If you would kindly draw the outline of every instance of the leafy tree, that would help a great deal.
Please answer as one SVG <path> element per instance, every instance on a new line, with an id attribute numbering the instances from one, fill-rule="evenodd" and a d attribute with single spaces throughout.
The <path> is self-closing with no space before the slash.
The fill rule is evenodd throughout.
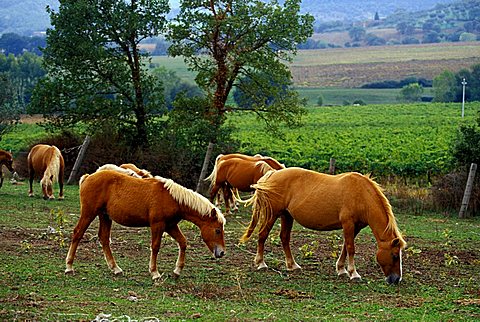
<path id="1" fill-rule="evenodd" d="M 203 96 L 203 93 L 199 87 L 194 84 L 191 84 L 183 81 L 174 71 L 166 69 L 165 67 L 161 67 L 153 70 L 152 74 L 157 77 L 160 83 L 163 84 L 163 93 L 165 101 L 165 104 L 168 110 L 173 110 L 173 104 L 175 100 L 179 94 L 183 94 L 183 98 L 189 98 L 194 97 Z"/>
<path id="2" fill-rule="evenodd" d="M 366 31 L 365 28 L 358 26 L 353 26 L 348 32 L 349 36 L 352 40 L 353 41 L 358 41 L 362 40 L 365 36 L 366 35 Z"/>
<path id="3" fill-rule="evenodd" d="M 16 91 L 15 87 L 11 81 L 8 74 L 3 72 L 4 73 L 0 73 L 0 139 L 1 141 L 2 135 L 12 130 L 14 126 L 18 123 L 19 119 L 20 113 L 18 106 Z"/>
<path id="4" fill-rule="evenodd" d="M 368 33 L 367 35 L 366 33 L 365 40 L 366 44 L 370 46 L 378 46 L 385 45 L 386 41 L 383 38 L 379 37 L 372 33 Z"/>
<path id="5" fill-rule="evenodd" d="M 182 0 L 179 13 L 170 24 L 170 32 L 166 37 L 172 44 L 169 51 L 172 56 L 183 56 L 191 69 L 197 72 L 196 82 L 207 94 L 212 104 L 203 112 L 215 130 L 211 141 L 216 141 L 216 136 L 225 119 L 224 114 L 236 107 L 226 106 L 227 99 L 234 86 L 241 86 L 244 92 L 255 91 L 246 87 L 250 84 L 265 95 L 277 97 L 290 83 L 291 73 L 284 61 L 290 62 L 298 44 L 305 42 L 312 33 L 313 16 L 300 14 L 300 0 L 285 0 L 282 5 L 276 0 L 269 2 L 258 0 L 249 1 L 239 0 L 206 1 Z M 287 94 L 273 104 L 267 105 L 261 102 L 251 108 L 273 128 L 282 122 L 292 125 L 298 123 L 299 117 L 305 110 L 299 106 L 299 95 L 287 88 Z M 252 82 L 240 84 L 239 79 L 247 76 Z"/>
<path id="6" fill-rule="evenodd" d="M 480 138 L 480 114 L 479 114 L 476 125 L 461 125 L 456 139 L 453 146 L 453 155 L 456 162 L 459 166 L 465 165 L 469 165 L 472 163 L 480 164 L 480 144 L 479 146 Z"/>
<path id="7" fill-rule="evenodd" d="M 414 102 L 419 101 L 424 90 L 422 86 L 417 83 L 412 83 L 403 87 L 400 91 L 400 98 L 407 101 L 412 102 Z"/>
<path id="8" fill-rule="evenodd" d="M 413 22 L 408 21 L 404 21 L 402 22 L 401 22 L 396 25 L 396 29 L 400 34 L 405 35 L 410 35 L 415 31 L 415 27 Z"/>
<path id="9" fill-rule="evenodd" d="M 140 147 L 148 146 L 148 125 L 152 111 L 157 111 L 162 102 L 159 96 L 162 93 L 154 76 L 148 73 L 146 63 L 147 54 L 139 52 L 138 46 L 141 41 L 147 38 L 156 36 L 162 32 L 166 24 L 165 14 L 169 11 L 168 0 L 66 0 L 61 2 L 58 13 L 48 8 L 53 28 L 47 31 L 47 46 L 44 51 L 44 58 L 49 77 L 43 80 L 35 89 L 32 107 L 47 114 L 54 125 L 69 126 L 81 121 L 95 126 L 102 122 L 114 122 L 121 133 L 129 134 L 132 145 Z"/>
<path id="10" fill-rule="evenodd" d="M 454 72 L 448 71 L 444 71 L 433 79 L 433 92 L 434 96 L 433 101 L 436 102 L 453 102 L 456 98 L 456 94 L 458 86 Z"/>

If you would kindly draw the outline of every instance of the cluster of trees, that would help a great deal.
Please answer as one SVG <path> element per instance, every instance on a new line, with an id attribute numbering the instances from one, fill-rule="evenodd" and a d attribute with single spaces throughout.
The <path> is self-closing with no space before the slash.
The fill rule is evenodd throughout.
<path id="1" fill-rule="evenodd" d="M 265 2 L 260 0 L 200 2 L 193 0 L 183 0 L 179 14 L 169 22 L 166 18 L 169 11 L 168 0 L 143 1 L 139 0 L 74 0 L 61 2 L 58 11 L 48 9 L 53 27 L 47 31 L 47 42 L 43 57 L 48 76 L 42 79 L 35 88 L 29 109 L 48 117 L 50 125 L 64 129 L 82 122 L 91 134 L 106 128 L 115 130 L 122 143 L 138 150 L 152 150 L 152 146 L 167 137 L 175 141 L 171 148 L 179 146 L 184 141 L 192 152 L 198 146 L 203 151 L 207 143 L 228 140 L 223 129 L 226 113 L 238 107 L 227 105 L 227 99 L 234 88 L 239 87 L 246 92 L 256 90 L 266 97 L 281 97 L 273 101 L 260 99 L 250 109 L 240 109 L 254 112 L 273 128 L 281 124 L 296 125 L 304 111 L 297 93 L 290 89 L 291 73 L 285 62 L 291 61 L 298 44 L 304 43 L 313 32 L 313 17 L 307 14 L 300 14 L 300 0 L 273 1 Z M 164 69 L 148 70 L 149 53 L 139 51 L 139 44 L 150 38 L 164 39 L 171 56 L 182 56 L 192 71 L 196 72 L 196 85 L 183 83 L 173 74 Z M 246 76 L 252 82 L 240 82 Z M 168 113 L 168 118 L 160 117 Z"/>
<path id="2" fill-rule="evenodd" d="M 37 55 L 41 55 L 41 48 L 45 47 L 46 43 L 45 37 L 38 37 L 40 36 L 30 37 L 23 36 L 13 33 L 5 33 L 0 36 L 0 52 L 1 52 L 7 55 L 11 54 L 16 55 L 20 55 L 25 52 L 29 52 L 33 53 Z"/>
<path id="3" fill-rule="evenodd" d="M 463 88 L 462 82 L 464 79 L 467 83 L 465 90 L 465 100 L 470 101 L 480 101 L 480 64 L 476 64 L 469 69 L 463 69 L 456 73 L 446 70 L 433 79 L 433 90 L 434 96 L 433 100 L 436 102 L 462 102 Z"/>
<path id="4" fill-rule="evenodd" d="M 29 103 L 33 89 L 36 83 L 40 78 L 44 77 L 46 73 L 42 66 L 41 58 L 33 53 L 27 52 L 16 57 L 12 54 L 6 55 L 0 53 L 0 140 L 2 135 L 11 129 L 13 125 L 17 123 L 19 118 L 20 113 L 25 113 L 27 104 Z"/>

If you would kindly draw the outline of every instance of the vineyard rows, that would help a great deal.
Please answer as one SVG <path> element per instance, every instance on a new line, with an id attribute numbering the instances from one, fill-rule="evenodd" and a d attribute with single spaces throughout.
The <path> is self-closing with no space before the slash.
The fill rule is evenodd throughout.
<path id="1" fill-rule="evenodd" d="M 370 173 L 378 177 L 400 176 L 406 178 L 425 178 L 436 175 L 448 173 L 453 168 L 451 148 L 458 132 L 459 126 L 464 123 L 473 124 L 480 108 L 480 102 L 466 104 L 465 119 L 461 119 L 461 104 L 425 104 L 345 106 L 310 108 L 308 114 L 304 119 L 304 126 L 294 129 L 284 129 L 283 139 L 268 132 L 260 126 L 258 121 L 252 117 L 232 117 L 231 121 L 239 127 L 235 135 L 241 142 L 241 152 L 252 155 L 258 153 L 275 157 L 288 166 L 298 166 L 322 172 L 328 172 L 330 159 L 335 157 L 337 172 L 356 171 L 363 173 Z"/>

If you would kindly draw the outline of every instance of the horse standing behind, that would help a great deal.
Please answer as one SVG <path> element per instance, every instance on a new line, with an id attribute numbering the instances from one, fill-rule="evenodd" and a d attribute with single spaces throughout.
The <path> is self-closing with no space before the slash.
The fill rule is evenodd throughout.
<path id="1" fill-rule="evenodd" d="M 27 158 L 28 162 L 29 177 L 30 185 L 29 196 L 33 196 L 33 183 L 35 175 L 42 176 L 41 183 L 43 195 L 43 199 L 54 199 L 53 190 L 53 184 L 58 181 L 59 185 L 59 199 L 63 199 L 64 161 L 63 157 L 59 149 L 55 146 L 54 146 L 40 144 L 33 147 L 30 151 Z"/>
<path id="2" fill-rule="evenodd" d="M 120 168 L 129 169 L 133 171 L 138 175 L 143 178 L 153 178 L 153 175 L 148 171 L 144 169 L 140 169 L 135 165 L 131 163 L 128 163 L 120 165 Z"/>
<path id="3" fill-rule="evenodd" d="M 399 231 L 389 202 L 377 184 L 368 177 L 357 173 L 347 173 L 333 176 L 299 168 L 290 168 L 266 174 L 254 187 L 256 191 L 253 197 L 249 200 L 253 207 L 252 220 L 240 241 L 247 241 L 260 221 L 257 250 L 255 261 L 258 269 L 267 267 L 264 260 L 264 245 L 269 233 L 278 217 L 281 217 L 281 241 L 285 253 L 287 270 L 301 269 L 292 256 L 290 246 L 290 235 L 294 220 L 306 228 L 322 231 L 343 229 L 344 242 L 341 254 L 336 263 L 336 268 L 338 275 L 348 274 L 351 279 L 361 279 L 355 268 L 354 259 L 355 250 L 354 237 L 365 227 L 369 225 L 376 239 L 378 248 L 376 257 L 389 284 L 396 284 L 402 280 L 402 251 L 406 244 Z M 347 269 L 345 269 L 345 262 L 348 257 Z"/>
<path id="4" fill-rule="evenodd" d="M 230 203 L 234 204 L 233 190 L 245 192 L 254 191 L 250 186 L 255 183 L 266 173 L 270 170 L 278 170 L 286 167 L 271 157 L 264 157 L 260 155 L 251 156 L 240 154 L 229 154 L 225 155 L 219 154 L 216 159 L 213 171 L 205 180 L 211 181 L 210 200 L 213 201 L 222 190 L 227 213 L 230 213 Z"/>
<path id="5" fill-rule="evenodd" d="M 16 176 L 16 172 L 14 168 L 13 167 L 13 157 L 11 153 L 0 149 L 0 188 L 2 187 L 4 178 L 3 179 L 3 175 L 2 166 L 4 166 L 12 173 L 14 177 Z"/>
<path id="6" fill-rule="evenodd" d="M 115 171 L 103 170 L 90 175 L 83 175 L 80 181 L 80 198 L 81 212 L 79 220 L 73 232 L 72 239 L 66 259 L 66 268 L 65 273 L 73 273 L 73 263 L 76 250 L 79 243 L 90 223 L 97 217 L 99 218 L 99 236 L 107 264 L 114 274 L 121 274 L 122 270 L 117 264 L 111 252 L 110 245 L 110 235 L 112 220 L 126 227 L 150 227 L 151 233 L 151 249 L 149 269 L 153 280 L 158 279 L 160 275 L 157 269 L 157 258 L 163 233 L 167 232 L 179 244 L 179 253 L 174 273 L 178 277 L 184 267 L 187 242 L 178 224 L 181 220 L 188 220 L 200 228 L 202 237 L 207 246 L 217 259 L 225 255 L 224 229 L 225 219 L 220 210 L 199 194 L 176 183 L 169 179 L 158 177 L 147 179 L 136 178 Z"/>

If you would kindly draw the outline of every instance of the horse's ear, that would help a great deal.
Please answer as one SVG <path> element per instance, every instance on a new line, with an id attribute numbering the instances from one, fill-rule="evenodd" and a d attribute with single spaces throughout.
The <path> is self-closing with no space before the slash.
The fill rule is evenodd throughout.
<path id="1" fill-rule="evenodd" d="M 394 247 L 400 247 L 402 244 L 402 242 L 398 236 L 397 238 L 393 239 L 391 243 L 391 246 Z"/>
<path id="2" fill-rule="evenodd" d="M 212 208 L 210 216 L 214 218 L 218 216 L 217 215 L 216 208 Z"/>

